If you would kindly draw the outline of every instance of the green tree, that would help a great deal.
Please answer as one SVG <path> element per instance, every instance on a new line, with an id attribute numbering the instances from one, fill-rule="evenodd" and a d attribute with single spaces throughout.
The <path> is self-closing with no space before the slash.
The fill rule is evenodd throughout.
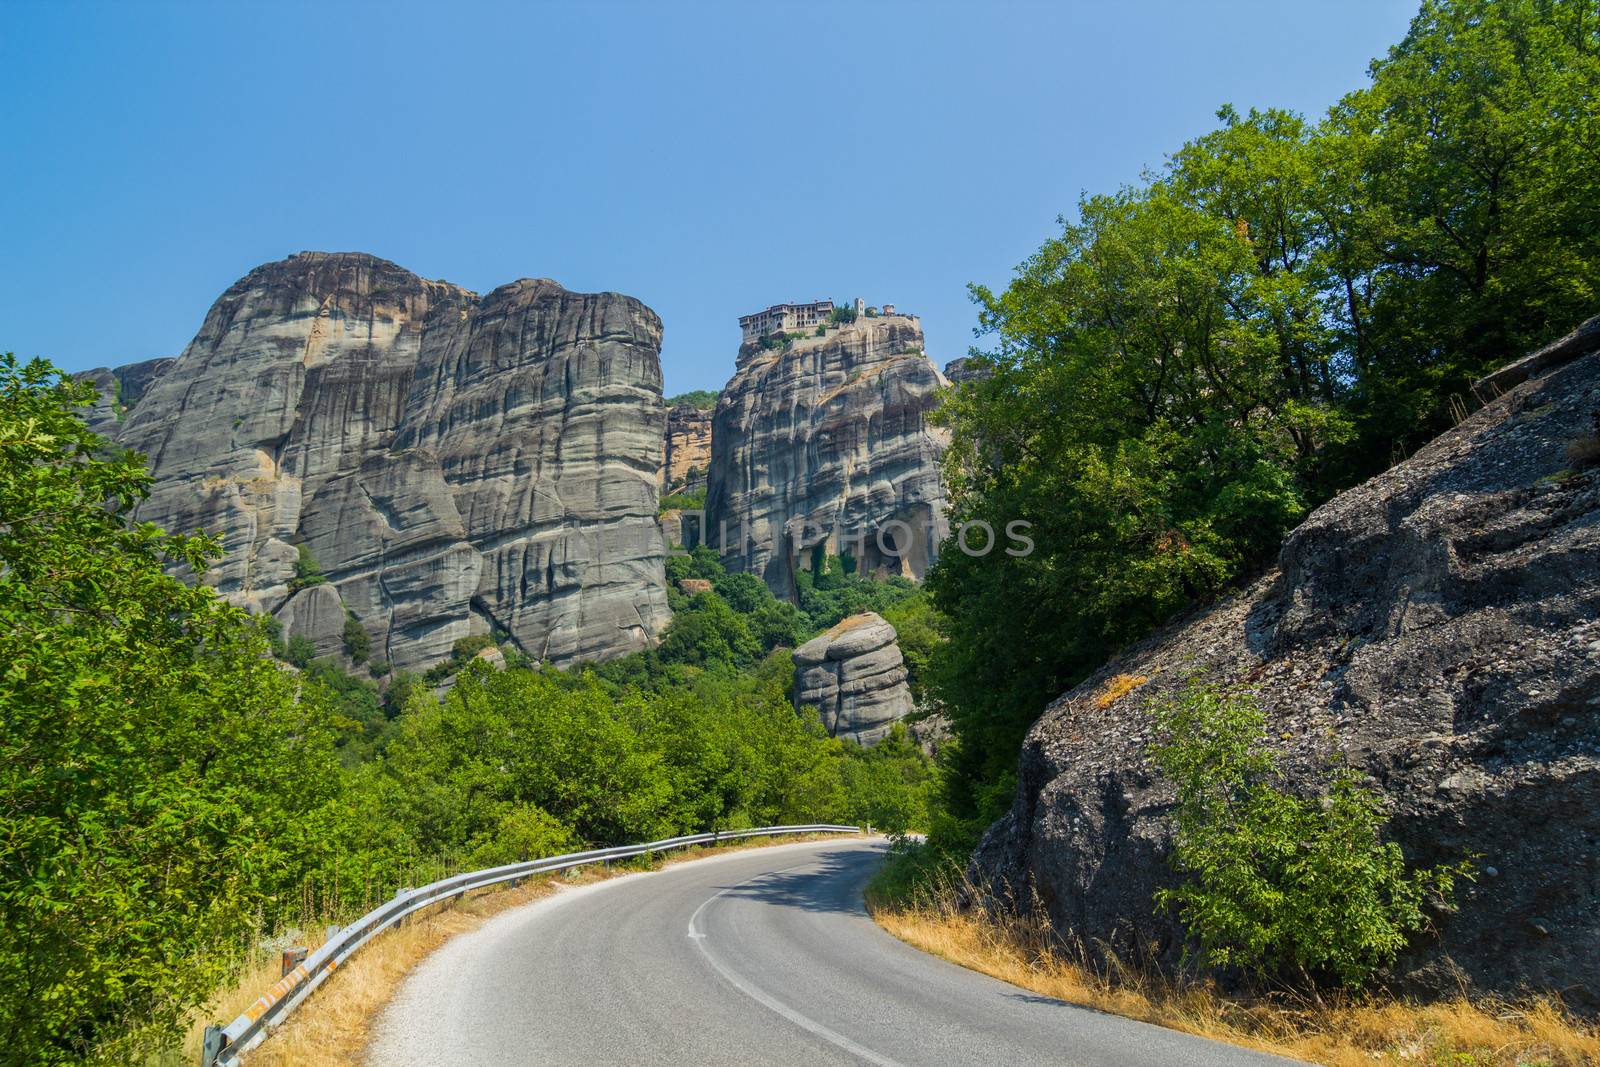
<path id="1" fill-rule="evenodd" d="M 1455 878 L 1471 876 L 1468 862 L 1409 872 L 1398 844 L 1382 840 L 1383 804 L 1348 767 L 1335 770 L 1321 795 L 1305 799 L 1287 790 L 1272 754 L 1263 746 L 1264 716 L 1252 695 L 1194 684 L 1173 698 L 1155 703 L 1151 709 L 1166 740 L 1152 750 L 1157 763 L 1178 788 L 1173 866 L 1191 877 L 1176 888 L 1159 891 L 1157 905 L 1177 911 L 1208 965 L 1238 967 L 1264 979 L 1311 985 L 1332 981 L 1355 990 L 1396 957 L 1412 935 L 1429 929 L 1427 908 L 1448 908 Z"/>
<path id="2" fill-rule="evenodd" d="M 1241 226 L 1196 207 L 1184 180 L 1082 202 L 1079 220 L 1032 258 L 1002 295 L 975 288 L 983 322 L 998 338 L 1000 349 L 985 358 L 993 373 L 954 392 L 943 413 L 955 430 L 947 461 L 956 523 L 983 522 L 998 533 L 1014 520 L 1030 521 L 1031 555 L 943 553 L 931 578 L 935 604 L 948 621 L 952 664 L 938 698 L 949 708 L 959 740 L 953 800 L 959 813 L 986 823 L 1009 804 L 1011 767 L 1023 733 L 1047 700 L 1177 610 L 1215 595 L 1231 578 L 1266 557 L 1307 505 L 1297 474 L 1305 466 L 1305 445 L 1338 421 L 1287 367 L 1297 359 L 1315 367 L 1321 356 L 1297 331 L 1263 325 L 1315 314 L 1305 289 L 1268 271 Z M 1245 143 L 1275 145 L 1263 134 Z"/>
<path id="3" fill-rule="evenodd" d="M 1427 0 L 1403 41 L 1372 66 L 1371 81 L 1314 124 L 1286 111 L 1219 111 L 1219 128 L 1179 148 L 1162 171 L 1114 194 L 1087 196 L 1001 293 L 973 287 L 991 349 L 973 356 L 988 376 L 952 391 L 941 412 L 954 432 L 946 463 L 955 523 L 1029 521 L 1036 551 L 1025 557 L 944 552 L 929 582 L 950 637 L 931 688 L 953 718 L 951 809 L 974 830 L 1007 806 L 1019 740 L 1045 703 L 1176 612 L 1206 601 L 1271 560 L 1283 535 L 1310 507 L 1376 471 L 1447 425 L 1481 374 L 1593 313 L 1600 262 L 1600 118 L 1600 17 L 1578 0 Z"/>
<path id="4" fill-rule="evenodd" d="M 718 398 L 718 392 L 713 390 L 693 390 L 667 398 L 664 402 L 668 408 L 682 404 L 688 404 L 698 409 L 707 410 L 714 408 Z"/>
<path id="5" fill-rule="evenodd" d="M 359 665 L 367 661 L 371 651 L 371 637 L 355 615 L 347 615 L 342 634 L 343 645 L 352 662 Z"/>
<path id="6" fill-rule="evenodd" d="M 660 753 L 648 750 L 611 696 L 590 681 L 568 686 L 534 671 L 465 671 L 441 703 L 431 705 L 415 699 L 400 719 L 372 788 L 400 826 L 407 846 L 425 854 L 481 848 L 494 839 L 507 813 L 532 804 L 561 822 L 578 839 L 599 845 L 667 835 L 670 830 L 671 791 Z"/>
<path id="7" fill-rule="evenodd" d="M 179 1034 L 187 1013 L 208 996 L 226 971 L 224 946 L 252 927 L 255 915 L 290 880 L 304 842 L 293 828 L 337 786 L 327 710 L 273 663 L 261 628 L 211 592 L 168 576 L 169 564 L 201 572 L 217 545 L 131 520 L 151 481 L 138 456 L 112 451 L 78 419 L 95 392 L 39 360 L 24 365 L 0 356 L 0 624 L 0 801 L 6 811 L 0 845 L 0 1062 L 35 1065 L 97 1061 L 134 1062 Z"/>
<path id="8" fill-rule="evenodd" d="M 1501 363 L 1564 332 L 1595 311 L 1600 260 L 1600 118 L 1593 104 L 1600 89 L 1600 19 L 1586 0 L 1425 0 L 1404 39 L 1372 65 L 1370 86 L 1347 95 L 1331 112 L 1318 138 L 1330 273 L 1327 289 L 1354 375 L 1353 404 L 1362 434 L 1351 443 L 1350 479 L 1389 463 L 1395 448 L 1409 449 L 1449 425 L 1451 397 L 1471 402 L 1470 382 Z"/>
<path id="9" fill-rule="evenodd" d="M 678 614 L 669 626 L 659 648 L 660 658 L 665 662 L 705 667 L 724 666 L 735 667 L 748 666 L 760 656 L 761 648 L 744 619 L 713 591 L 694 597 L 694 610 Z"/>
<path id="10" fill-rule="evenodd" d="M 315 645 L 309 638 L 301 634 L 293 634 L 286 644 L 283 658 L 293 666 L 303 669 L 309 666 L 316 654 Z"/>

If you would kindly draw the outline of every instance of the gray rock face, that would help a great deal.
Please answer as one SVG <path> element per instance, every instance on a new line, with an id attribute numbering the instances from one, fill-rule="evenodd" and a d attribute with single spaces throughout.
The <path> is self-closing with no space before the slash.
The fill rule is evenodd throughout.
<path id="1" fill-rule="evenodd" d="M 886 736 L 895 722 L 910 714 L 914 708 L 895 628 L 875 613 L 869 612 L 851 616 L 797 649 L 793 655 L 796 670 L 795 705 L 816 707 L 830 736 L 850 738 L 868 746 Z"/>
<path id="2" fill-rule="evenodd" d="M 1270 739 L 1295 781 L 1309 782 L 1336 753 L 1370 778 L 1392 810 L 1389 832 L 1418 866 L 1479 856 L 1480 880 L 1462 888 L 1458 912 L 1442 919 L 1440 939 L 1419 941 L 1397 964 L 1395 979 L 1419 991 L 1453 991 L 1458 973 L 1479 990 L 1556 989 L 1572 1006 L 1600 1007 L 1600 470 L 1593 463 L 1600 380 L 1600 335 L 1592 327 L 1559 358 L 1497 380 L 1506 393 L 1402 464 L 1329 502 L 1286 538 L 1278 568 L 1238 596 L 1147 640 L 1054 703 L 1027 735 L 1014 810 L 987 832 L 972 872 L 1025 905 L 1032 889 L 1059 931 L 1130 957 L 1176 960 L 1183 933 L 1152 908 L 1151 893 L 1169 883 L 1170 791 L 1143 753 L 1153 734 L 1144 706 L 1151 695 L 1172 691 L 1200 669 L 1213 683 L 1242 685 L 1259 693 Z M 1117 700 L 1110 681 L 1119 674 L 1148 680 Z"/>
<path id="3" fill-rule="evenodd" d="M 977 380 L 982 380 L 988 377 L 990 373 L 989 368 L 968 357 L 961 357 L 948 362 L 944 368 L 944 375 L 952 385 L 958 385 L 966 381 Z"/>
<path id="4" fill-rule="evenodd" d="M 822 545 L 829 554 L 852 554 L 866 573 L 921 578 L 936 557 L 937 545 L 947 531 L 939 463 L 946 437 L 927 423 L 945 379 L 924 353 L 920 323 L 911 316 L 872 317 L 770 350 L 752 341 L 741 348 L 735 374 L 720 396 L 713 421 L 705 541 L 719 550 L 727 567 L 759 574 L 778 597 L 795 597 L 795 571 L 809 565 L 814 546 Z"/>
<path id="5" fill-rule="evenodd" d="M 574 294 L 547 280 L 521 280 L 482 297 L 365 254 L 304 253 L 254 270 L 222 295 L 182 357 L 150 382 L 116 438 L 147 456 L 157 483 L 139 515 L 174 530 L 220 532 L 225 554 L 203 579 L 254 611 L 286 611 L 298 544 L 306 545 L 330 580 L 329 588 L 373 635 L 374 657 L 404 668 L 426 667 L 467 634 L 501 628 L 530 658 L 557 664 L 621 654 L 648 645 L 667 622 L 662 544 L 655 517 L 664 418 L 660 397 L 660 320 L 642 303 L 617 294 Z"/>
<path id="6" fill-rule="evenodd" d="M 99 391 L 98 401 L 85 417 L 90 429 L 106 437 L 115 437 L 120 431 L 122 422 L 142 398 L 150 386 L 175 363 L 175 359 L 163 357 L 112 368 L 98 368 L 80 373 L 76 377 L 91 380 Z"/>
<path id="7" fill-rule="evenodd" d="M 343 631 L 346 620 L 345 606 L 337 589 L 333 585 L 323 584 L 299 590 L 276 612 L 283 629 L 283 636 L 286 641 L 294 637 L 305 637 L 313 646 L 317 657 L 340 656 L 343 651 Z"/>

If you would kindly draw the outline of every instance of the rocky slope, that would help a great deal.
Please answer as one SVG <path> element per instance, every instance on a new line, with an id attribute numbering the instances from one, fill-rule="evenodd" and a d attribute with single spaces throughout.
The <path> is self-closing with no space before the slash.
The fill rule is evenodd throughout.
<path id="1" fill-rule="evenodd" d="M 793 598 L 795 570 L 809 565 L 814 546 L 823 545 L 829 554 L 854 554 L 866 573 L 923 577 L 946 530 L 939 462 L 945 440 L 926 420 L 945 381 L 924 352 L 920 321 L 907 315 L 870 317 L 768 350 L 755 341 L 741 347 L 734 376 L 722 392 L 714 416 L 707 504 L 706 542 L 719 549 L 727 567 L 759 574 L 777 596 Z"/>
<path id="2" fill-rule="evenodd" d="M 681 402 L 667 409 L 662 478 L 663 491 L 694 491 L 705 487 L 711 458 L 712 410 Z"/>
<path id="3" fill-rule="evenodd" d="M 1574 1006 L 1600 1007 L 1600 467 L 1600 319 L 1571 337 L 1485 381 L 1483 395 L 1509 390 L 1406 462 L 1322 506 L 1285 540 L 1279 567 L 1238 596 L 1139 645 L 1052 705 L 1027 736 L 1015 806 L 984 838 L 972 873 L 1026 905 L 1034 892 L 1059 931 L 1131 958 L 1177 959 L 1182 932 L 1152 909 L 1151 894 L 1172 879 L 1167 863 L 1172 793 L 1143 754 L 1152 735 L 1144 704 L 1202 670 L 1212 682 L 1256 690 L 1268 717 L 1268 737 L 1298 782 L 1309 782 L 1337 755 L 1368 777 L 1392 809 L 1389 831 L 1416 865 L 1478 857 L 1479 879 L 1461 892 L 1458 912 L 1442 919 L 1439 940 L 1422 940 L 1399 962 L 1396 977 L 1414 989 L 1452 991 L 1459 979 L 1480 990 L 1556 989 Z"/>
<path id="4" fill-rule="evenodd" d="M 457 638 L 497 628 L 535 660 L 560 664 L 624 653 L 647 645 L 667 622 L 662 543 L 655 518 L 664 418 L 660 398 L 660 320 L 639 301 L 615 294 L 575 294 L 548 280 L 520 280 L 481 296 L 364 254 L 303 253 L 253 270 L 220 297 L 184 354 L 148 383 L 115 438 L 147 456 L 157 481 L 139 515 L 178 531 L 219 532 L 225 555 L 203 578 L 236 602 L 279 617 L 323 651 L 336 651 L 347 612 L 373 636 L 374 658 L 401 668 L 420 668 L 446 655 Z M 291 583 L 303 547 L 326 574 L 330 584 L 292 592 Z"/>
<path id="5" fill-rule="evenodd" d="M 796 707 L 817 707 L 829 736 L 850 738 L 869 746 L 888 734 L 894 722 L 912 713 L 913 702 L 894 627 L 876 613 L 866 612 L 846 618 L 793 653 L 796 671 L 794 697 Z"/>

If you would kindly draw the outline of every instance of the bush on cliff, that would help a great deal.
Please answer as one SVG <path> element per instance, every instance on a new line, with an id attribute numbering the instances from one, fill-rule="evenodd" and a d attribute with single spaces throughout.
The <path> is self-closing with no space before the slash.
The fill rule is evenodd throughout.
<path id="1" fill-rule="evenodd" d="M 1471 876 L 1469 863 L 1409 871 L 1399 846 L 1381 838 L 1385 818 L 1381 799 L 1347 769 L 1334 769 L 1322 794 L 1306 799 L 1285 789 L 1274 756 L 1263 745 L 1265 718 L 1251 693 L 1223 691 L 1197 683 L 1149 708 L 1166 739 L 1151 749 L 1159 768 L 1177 786 L 1173 864 L 1188 879 L 1157 894 L 1158 906 L 1174 910 L 1186 926 L 1205 965 L 1237 968 L 1259 979 L 1304 986 L 1334 983 L 1357 990 L 1397 956 L 1411 936 L 1429 929 L 1428 911 L 1449 907 L 1455 878 Z"/>

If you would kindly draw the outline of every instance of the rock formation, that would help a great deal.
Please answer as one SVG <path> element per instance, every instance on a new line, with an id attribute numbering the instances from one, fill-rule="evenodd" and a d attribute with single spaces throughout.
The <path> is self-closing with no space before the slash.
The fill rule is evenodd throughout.
<path id="1" fill-rule="evenodd" d="M 980 363 L 969 357 L 961 357 L 948 362 L 944 368 L 944 375 L 953 386 L 969 380 L 981 380 L 989 377 L 991 371 L 989 366 Z"/>
<path id="2" fill-rule="evenodd" d="M 253 270 L 217 299 L 197 336 L 175 363 L 141 379 L 143 393 L 115 437 L 148 458 L 156 483 L 139 516 L 177 531 L 219 532 L 225 553 L 203 579 L 251 611 L 280 613 L 288 631 L 309 637 L 321 652 L 334 649 L 348 611 L 370 632 L 374 659 L 419 669 L 447 655 L 454 641 L 471 633 L 501 630 L 531 659 L 559 665 L 643 648 L 667 622 L 662 543 L 655 519 L 664 419 L 660 398 L 660 320 L 639 301 L 615 294 L 575 294 L 546 279 L 514 281 L 482 297 L 365 254 L 304 253 Z M 303 547 L 329 581 L 291 595 L 289 585 Z"/>
<path id="3" fill-rule="evenodd" d="M 712 410 L 681 401 L 667 410 L 662 481 L 663 492 L 692 492 L 705 488 L 711 458 Z"/>
<path id="4" fill-rule="evenodd" d="M 794 698 L 797 707 L 817 707 L 829 736 L 850 738 L 868 746 L 886 736 L 894 723 L 910 714 L 914 708 L 895 628 L 875 613 L 868 612 L 850 616 L 796 650 L 793 655 L 796 671 Z"/>
<path id="5" fill-rule="evenodd" d="M 105 437 L 114 437 L 120 432 L 121 424 L 153 383 L 176 362 L 171 358 L 157 358 L 113 368 L 96 368 L 75 376 L 93 382 L 99 392 L 99 399 L 86 415 L 85 420 L 91 429 Z"/>
<path id="6" fill-rule="evenodd" d="M 795 597 L 795 571 L 808 565 L 818 545 L 829 554 L 855 556 L 861 572 L 921 578 L 934 559 L 946 529 L 939 465 L 945 438 L 927 423 L 945 379 L 925 354 L 919 320 L 910 316 L 887 314 L 828 329 L 825 336 L 797 338 L 767 348 L 757 339 L 741 346 L 734 375 L 719 398 L 714 418 L 705 541 L 719 550 L 727 567 L 761 575 L 777 597 Z"/>
<path id="7" fill-rule="evenodd" d="M 1417 990 L 1454 990 L 1458 974 L 1477 990 L 1556 989 L 1572 1006 L 1600 1007 L 1600 438 L 1600 325 L 1600 320 L 1481 384 L 1480 396 L 1509 390 L 1409 460 L 1322 506 L 1286 539 L 1277 568 L 1239 595 L 1138 645 L 1053 704 L 1026 737 L 1015 807 L 985 835 L 973 872 L 1025 905 L 1035 891 L 1059 931 L 1131 958 L 1177 959 L 1182 931 L 1151 906 L 1152 892 L 1173 882 L 1168 863 L 1171 791 L 1144 753 L 1153 736 L 1145 704 L 1201 670 L 1212 683 L 1246 687 L 1258 693 L 1268 719 L 1267 737 L 1295 782 L 1311 782 L 1336 754 L 1369 778 L 1391 809 L 1388 831 L 1417 866 L 1477 857 L 1479 879 L 1461 889 L 1458 912 L 1442 919 L 1439 939 L 1421 939 L 1398 963 L 1395 978 Z"/>

